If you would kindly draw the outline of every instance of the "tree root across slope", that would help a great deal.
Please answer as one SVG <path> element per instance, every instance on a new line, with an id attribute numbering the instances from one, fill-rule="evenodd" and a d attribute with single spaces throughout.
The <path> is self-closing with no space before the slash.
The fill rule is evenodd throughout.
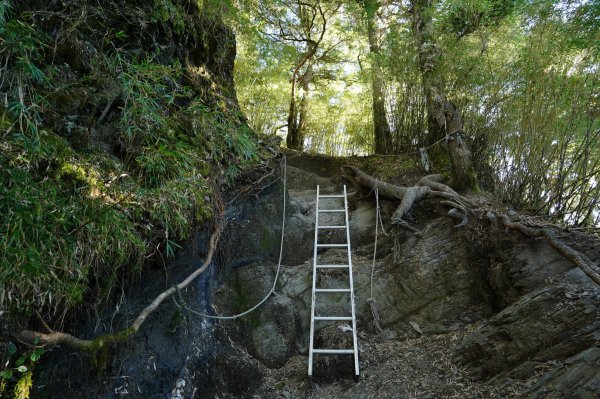
<path id="1" fill-rule="evenodd" d="M 416 201 L 426 198 L 435 198 L 440 199 L 440 204 L 450 207 L 448 216 L 460 222 L 454 227 L 461 227 L 468 224 L 468 214 L 475 214 L 475 204 L 469 199 L 455 192 L 451 187 L 444 183 L 447 179 L 442 175 L 429 175 L 420 179 L 415 186 L 404 187 L 386 183 L 368 175 L 354 166 L 345 165 L 341 168 L 343 174 L 357 189 L 367 194 L 376 189 L 381 196 L 389 200 L 400 200 L 400 204 L 392 216 L 392 223 L 419 235 L 421 234 L 419 230 L 410 225 L 402 219 Z M 517 231 L 529 237 L 543 237 L 548 243 L 553 248 L 564 257 L 582 270 L 591 280 L 600 286 L 600 267 L 583 254 L 559 240 L 550 228 L 534 228 L 518 222 L 511 221 L 509 217 L 504 214 L 488 211 L 484 214 L 486 219 L 494 224 L 499 220 L 503 227 Z"/>
<path id="2" fill-rule="evenodd" d="M 400 226 L 415 233 L 420 234 L 418 230 L 406 223 L 403 218 L 410 210 L 416 201 L 426 198 L 440 198 L 442 204 L 450 206 L 453 210 L 451 217 L 458 217 L 461 221 L 460 226 L 467 224 L 467 208 L 473 206 L 472 201 L 454 191 L 451 187 L 443 183 L 446 179 L 445 176 L 440 174 L 428 175 L 420 179 L 415 186 L 407 187 L 398 186 L 384 182 L 370 176 L 353 166 L 346 165 L 342 167 L 343 175 L 356 187 L 363 192 L 367 193 L 377 188 L 379 195 L 390 200 L 401 200 L 400 204 L 392 216 L 392 223 Z"/>
<path id="3" fill-rule="evenodd" d="M 68 333 L 50 330 L 46 333 L 28 330 L 22 331 L 15 336 L 18 340 L 29 345 L 35 345 L 50 346 L 63 345 L 79 351 L 83 351 L 94 352 L 107 346 L 112 343 L 121 342 L 137 332 L 148 316 L 154 312 L 162 302 L 178 291 L 186 287 L 197 277 L 205 271 L 212 261 L 221 229 L 217 227 L 210 238 L 209 243 L 208 252 L 201 267 L 197 269 L 178 284 L 169 288 L 161 293 L 139 314 L 130 327 L 116 333 L 103 335 L 91 340 L 80 339 Z"/>
<path id="4" fill-rule="evenodd" d="M 92 339 L 81 339 L 71 334 L 51 329 L 40 317 L 42 324 L 46 331 L 45 333 L 29 330 L 23 330 L 13 335 L 18 341 L 31 346 L 52 346 L 63 345 L 75 350 L 93 353 L 113 343 L 123 342 L 138 331 L 142 325 L 153 312 L 167 299 L 177 292 L 185 288 L 208 268 L 213 259 L 220 236 L 224 228 L 224 219 L 225 205 L 220 197 L 214 197 L 215 213 L 214 230 L 209 240 L 207 253 L 202 265 L 177 284 L 170 287 L 157 295 L 148 306 L 141 311 L 129 327 L 115 333 L 104 334 Z M 252 193 L 256 195 L 282 178 L 278 177 L 267 180 L 275 174 L 275 169 L 268 166 L 265 174 L 241 190 L 228 204 L 232 203 L 240 197 Z"/>

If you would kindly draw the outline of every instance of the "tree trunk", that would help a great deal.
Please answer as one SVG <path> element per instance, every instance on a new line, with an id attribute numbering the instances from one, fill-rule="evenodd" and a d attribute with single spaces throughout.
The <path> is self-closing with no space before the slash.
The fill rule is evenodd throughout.
<path id="1" fill-rule="evenodd" d="M 296 101 L 296 90 L 295 88 L 297 79 L 296 74 L 292 77 L 292 87 L 290 99 L 290 105 L 288 114 L 287 125 L 287 131 L 286 144 L 288 148 L 303 151 L 303 141 L 299 140 L 299 131 L 297 114 L 298 114 L 297 106 Z"/>
<path id="2" fill-rule="evenodd" d="M 328 21 L 320 2 L 313 5 L 298 0 L 297 5 L 298 5 L 299 15 L 307 15 L 302 13 L 303 7 L 308 7 L 314 10 L 312 18 L 301 18 L 301 23 L 304 30 L 304 36 L 303 40 L 306 44 L 306 52 L 301 58 L 293 71 L 291 79 L 291 88 L 290 105 L 287 122 L 288 122 L 288 132 L 286 140 L 287 147 L 293 149 L 303 151 L 304 129 L 306 121 L 306 110 L 307 106 L 309 85 L 312 79 L 312 68 L 309 62 L 315 55 L 324 37 L 326 30 Z M 316 15 L 320 15 L 321 23 L 318 40 L 314 40 L 311 36 L 311 31 L 315 21 Z M 300 110 L 297 108 L 296 87 L 300 79 L 304 92 L 301 101 Z M 307 63 L 309 64 L 301 77 L 300 72 Z"/>
<path id="3" fill-rule="evenodd" d="M 290 108 L 288 116 L 286 144 L 288 148 L 303 151 L 303 143 L 299 139 L 298 134 L 298 130 L 296 114 L 297 114 L 296 105 L 296 100 L 294 95 L 290 101 Z"/>
<path id="4" fill-rule="evenodd" d="M 367 10 L 367 24 L 369 48 L 371 55 L 371 62 L 372 104 L 374 131 L 374 152 L 377 154 L 389 154 L 393 153 L 391 133 L 386 114 L 385 105 L 385 99 L 384 82 L 379 58 L 380 54 L 379 38 L 378 38 L 376 17 L 379 6 L 378 1 L 375 10 Z"/>
<path id="5" fill-rule="evenodd" d="M 288 132 L 286 144 L 288 148 L 302 151 L 304 142 L 304 134 L 306 126 L 308 106 L 308 99 L 310 87 L 310 83 L 312 79 L 312 67 L 309 63 L 303 75 L 297 78 L 301 86 L 302 90 L 300 94 L 299 105 L 295 95 L 291 98 L 290 111 L 288 117 Z"/>
<path id="6" fill-rule="evenodd" d="M 463 126 L 460 111 L 447 97 L 442 73 L 438 69 L 440 54 L 432 34 L 432 13 L 436 0 L 413 0 L 411 4 L 412 20 L 412 30 L 417 46 L 420 67 L 425 95 L 428 118 L 428 132 L 425 145 L 430 146 L 445 138 L 448 149 L 453 180 L 453 186 L 458 189 L 478 189 L 476 174 L 472 166 L 470 150 L 462 138 Z"/>

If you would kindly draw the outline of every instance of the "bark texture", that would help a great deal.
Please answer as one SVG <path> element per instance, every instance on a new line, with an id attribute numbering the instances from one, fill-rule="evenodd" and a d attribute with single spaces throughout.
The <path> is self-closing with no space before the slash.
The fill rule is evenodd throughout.
<path id="1" fill-rule="evenodd" d="M 458 189 L 477 189 L 477 178 L 472 164 L 470 150 L 462 138 L 463 126 L 460 110 L 449 100 L 446 91 L 443 75 L 438 69 L 441 53 L 437 46 L 433 35 L 432 14 L 436 1 L 432 0 L 412 0 L 411 5 L 412 29 L 418 51 L 419 67 L 421 72 L 426 101 L 428 120 L 428 134 L 426 140 L 427 146 L 432 146 L 441 140 L 446 139 L 451 165 L 453 180 L 453 186 Z"/>
<path id="2" fill-rule="evenodd" d="M 379 37 L 377 23 L 377 11 L 381 5 L 378 1 L 373 4 L 369 4 L 370 8 L 374 8 L 374 10 L 367 10 L 368 18 L 367 25 L 369 49 L 371 56 L 371 75 L 372 97 L 373 124 L 374 128 L 374 152 L 377 154 L 392 154 L 393 150 L 391 134 L 390 128 L 387 119 L 385 107 L 385 84 L 380 63 L 380 52 Z"/>

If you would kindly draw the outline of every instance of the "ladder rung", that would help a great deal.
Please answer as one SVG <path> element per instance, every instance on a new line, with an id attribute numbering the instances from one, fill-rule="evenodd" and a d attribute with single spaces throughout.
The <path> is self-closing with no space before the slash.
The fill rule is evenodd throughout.
<path id="1" fill-rule="evenodd" d="M 352 291 L 350 289 L 340 288 L 315 288 L 315 292 L 333 293 L 340 292 L 348 292 Z"/>
<path id="2" fill-rule="evenodd" d="M 340 316 L 315 316 L 314 319 L 316 321 L 352 321 L 352 317 L 350 316 L 338 317 Z"/>
<path id="3" fill-rule="evenodd" d="M 347 189 L 344 184 L 342 195 L 334 192 L 320 194 L 320 186 L 317 184 L 315 210 L 314 236 L 313 248 L 314 254 L 313 258 L 312 300 L 310 320 L 308 375 L 313 376 L 314 355 L 322 354 L 329 355 L 353 355 L 355 376 L 359 377 L 359 353 L 357 340 L 355 304 L 355 296 L 352 269 L 352 258 Z M 352 342 L 352 349 L 342 348 L 320 349 L 315 347 L 315 323 L 331 321 L 345 324 L 343 330 L 347 330 L 351 321 Z M 323 284 L 324 288 L 317 288 L 317 282 L 320 274 L 318 269 L 347 269 L 348 284 L 339 284 L 339 286 L 348 288 L 326 288 L 328 284 Z M 318 317 L 316 307 L 317 296 L 322 299 L 342 297 L 348 299 L 350 311 L 336 311 L 332 309 L 321 312 L 325 314 Z M 319 251 L 327 248 L 336 248 L 347 253 L 347 264 L 335 264 L 339 260 L 321 260 L 325 262 L 335 262 L 331 264 L 318 264 L 318 256 L 324 256 Z M 346 235 L 346 243 L 319 243 L 319 239 L 326 242 L 342 241 L 344 239 L 327 239 L 319 237 L 320 229 L 325 231 L 329 235 L 335 232 L 326 230 L 341 229 Z M 336 204 L 319 204 L 323 198 L 332 198 L 339 199 Z M 324 218 L 344 217 L 344 220 L 318 220 Z M 321 298 L 320 293 L 326 294 L 335 293 L 341 294 Z"/>
<path id="4" fill-rule="evenodd" d="M 354 350 L 352 349 L 313 349 L 313 353 L 318 354 L 354 354 Z"/>
<path id="5" fill-rule="evenodd" d="M 315 264 L 316 268 L 330 269 L 348 269 L 350 265 L 346 264 L 340 265 L 334 265 L 328 264 L 326 265 L 316 265 Z"/>

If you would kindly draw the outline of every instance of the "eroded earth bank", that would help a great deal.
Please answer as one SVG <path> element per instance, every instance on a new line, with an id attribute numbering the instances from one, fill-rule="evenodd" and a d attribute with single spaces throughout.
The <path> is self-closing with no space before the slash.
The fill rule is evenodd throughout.
<path id="1" fill-rule="evenodd" d="M 360 382 L 354 383 L 350 357 L 316 357 L 314 379 L 307 378 L 311 272 L 316 185 L 329 192 L 339 191 L 344 183 L 338 168 L 347 161 L 360 165 L 362 160 L 288 154 L 287 179 L 287 213 L 282 264 L 274 295 L 255 312 L 238 320 L 214 322 L 187 310 L 232 315 L 250 308 L 270 290 L 276 274 L 283 202 L 281 181 L 268 187 L 259 196 L 248 196 L 228 206 L 228 222 L 215 264 L 194 287 L 178 295 L 177 304 L 165 303 L 136 337 L 109 352 L 90 369 L 88 356 L 57 349 L 46 360 L 32 397 L 101 397 L 176 398 L 251 397 L 274 398 L 467 397 L 594 398 L 600 396 L 600 288 L 541 239 L 532 239 L 472 217 L 467 226 L 456 229 L 445 208 L 429 200 L 417 203 L 406 220 L 421 231 L 421 237 L 389 224 L 398 202 L 380 200 L 384 232 L 379 229 L 377 257 L 372 278 L 376 207 L 373 195 L 365 196 L 350 189 L 351 226 L 361 368 Z M 79 326 L 82 333 L 102 330 L 127 323 L 151 296 L 193 269 L 202 259 L 207 233 L 200 232 L 166 269 L 147 273 L 118 309 Z M 563 230 L 556 232 L 562 240 L 598 263 L 600 258 L 598 237 Z M 317 344 L 337 348 L 348 343 L 351 335 L 342 323 L 318 327 Z M 394 171 L 392 163 L 370 159 L 373 174 L 392 168 L 393 184 L 412 185 L 421 177 L 417 168 Z M 325 287 L 341 287 L 348 277 L 335 269 L 321 279 Z M 343 296 L 317 305 L 318 310 L 343 312 L 346 305 Z M 479 194 L 473 197 L 481 210 L 501 206 Z M 511 218 L 535 225 L 542 222 L 513 212 Z M 334 261 L 341 256 L 330 249 L 322 259 Z"/>

